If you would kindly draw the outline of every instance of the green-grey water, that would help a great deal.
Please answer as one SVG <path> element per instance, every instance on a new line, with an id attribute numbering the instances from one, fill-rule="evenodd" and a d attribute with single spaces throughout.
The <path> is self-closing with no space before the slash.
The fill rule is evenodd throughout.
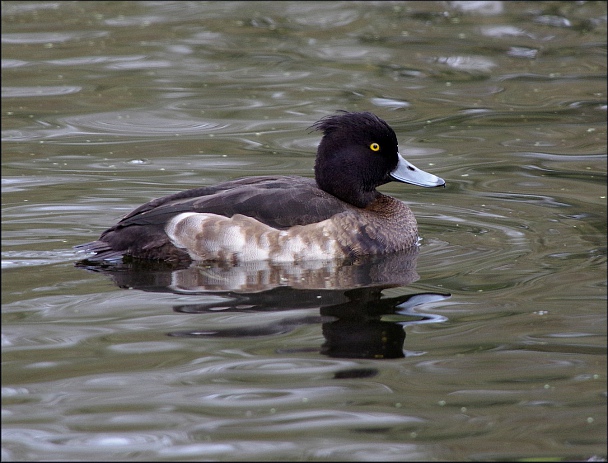
<path id="1" fill-rule="evenodd" d="M 2 460 L 123 460 L 504 461 L 509 460 L 606 461 L 606 2 L 31 2 L 7 1 L 2 10 Z M 422 240 L 418 255 L 394 256 L 345 267 L 319 262 L 296 266 L 207 267 L 176 270 L 156 267 L 83 269 L 72 246 L 92 240 L 130 210 L 154 197 L 242 176 L 284 173 L 311 176 L 319 134 L 308 130 L 312 122 L 339 109 L 375 112 L 396 130 L 402 155 L 414 164 L 447 180 L 446 189 L 425 189 L 394 183 L 380 189 L 408 203 L 418 218 Z"/>

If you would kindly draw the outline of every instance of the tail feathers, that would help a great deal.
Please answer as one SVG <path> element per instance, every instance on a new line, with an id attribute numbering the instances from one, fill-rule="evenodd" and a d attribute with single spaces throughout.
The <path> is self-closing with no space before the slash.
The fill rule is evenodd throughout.
<path id="1" fill-rule="evenodd" d="M 116 251 L 111 248 L 109 244 L 101 241 L 95 241 L 91 242 L 78 245 L 73 247 L 77 252 L 88 253 L 94 253 L 94 255 L 85 257 L 87 261 L 111 261 L 122 260 L 123 255 L 123 251 Z"/>

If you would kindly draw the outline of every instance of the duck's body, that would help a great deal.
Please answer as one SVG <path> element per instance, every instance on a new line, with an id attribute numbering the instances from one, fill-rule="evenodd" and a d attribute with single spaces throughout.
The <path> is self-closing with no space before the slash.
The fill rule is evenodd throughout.
<path id="1" fill-rule="evenodd" d="M 292 261 L 352 257 L 398 251 L 416 245 L 418 239 L 416 221 L 410 209 L 402 202 L 378 192 L 375 187 L 393 180 L 425 186 L 440 186 L 446 183 L 441 179 L 416 168 L 399 156 L 396 136 L 388 124 L 370 113 L 344 113 L 322 119 L 314 127 L 325 132 L 318 150 L 314 179 L 292 176 L 264 176 L 244 178 L 186 191 L 154 200 L 139 207 L 101 235 L 99 240 L 78 248 L 97 253 L 91 260 L 113 260 L 125 255 L 137 258 L 171 261 L 220 261 L 233 262 L 253 260 Z"/>

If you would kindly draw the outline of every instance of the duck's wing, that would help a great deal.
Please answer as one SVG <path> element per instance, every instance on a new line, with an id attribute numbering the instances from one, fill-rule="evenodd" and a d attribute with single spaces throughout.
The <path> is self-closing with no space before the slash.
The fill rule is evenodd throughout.
<path id="1" fill-rule="evenodd" d="M 153 200 L 139 207 L 124 217 L 116 226 L 121 227 L 132 225 L 149 225 L 164 224 L 172 217 L 180 213 L 187 212 L 211 213 L 229 217 L 238 214 L 246 215 L 274 228 L 285 229 L 295 225 L 304 225 L 321 221 L 345 210 L 349 207 L 346 203 L 319 189 L 314 179 L 295 176 L 259 176 L 228 181 L 217 185 L 189 190 Z"/>
<path id="2" fill-rule="evenodd" d="M 212 213 L 228 217 L 238 214 L 249 216 L 269 226 L 280 229 L 286 229 L 296 225 L 304 225 L 321 221 L 346 210 L 351 206 L 318 188 L 314 179 L 292 176 L 259 176 L 239 179 L 222 183 L 217 185 L 189 190 L 153 200 L 139 207 L 127 215 L 115 225 L 102 233 L 99 240 L 75 247 L 80 250 L 97 253 L 95 257 L 89 260 L 112 260 L 121 258 L 123 254 L 129 254 L 137 257 L 178 261 L 188 259 L 185 252 L 174 247 L 165 232 L 165 225 L 175 215 L 186 212 Z"/>

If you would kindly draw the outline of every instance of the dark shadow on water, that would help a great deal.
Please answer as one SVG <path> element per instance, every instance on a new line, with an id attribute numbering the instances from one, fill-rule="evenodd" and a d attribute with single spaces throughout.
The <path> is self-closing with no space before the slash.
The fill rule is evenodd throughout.
<path id="1" fill-rule="evenodd" d="M 415 311 L 417 306 L 450 298 L 450 294 L 434 293 L 419 293 L 388 297 L 383 294 L 384 289 L 407 286 L 417 280 L 416 263 L 418 248 L 406 252 L 362 258 L 352 261 L 316 261 L 293 264 L 259 262 L 231 265 L 216 263 L 201 263 L 178 267 L 160 263 L 133 261 L 114 264 L 94 264 L 84 261 L 77 263 L 78 267 L 108 275 L 118 287 L 153 292 L 166 292 L 183 295 L 192 295 L 196 302 L 174 306 L 176 312 L 189 314 L 278 312 L 302 309 L 319 308 L 319 315 L 285 319 L 265 325 L 258 324 L 253 316 L 251 326 L 223 329 L 197 329 L 168 333 L 169 336 L 203 338 L 218 337 L 253 338 L 287 333 L 304 325 L 321 323 L 325 341 L 320 349 L 321 353 L 330 357 L 383 359 L 404 357 L 405 325 L 445 321 L 444 317 Z M 357 370 L 353 375 L 363 374 Z"/>

